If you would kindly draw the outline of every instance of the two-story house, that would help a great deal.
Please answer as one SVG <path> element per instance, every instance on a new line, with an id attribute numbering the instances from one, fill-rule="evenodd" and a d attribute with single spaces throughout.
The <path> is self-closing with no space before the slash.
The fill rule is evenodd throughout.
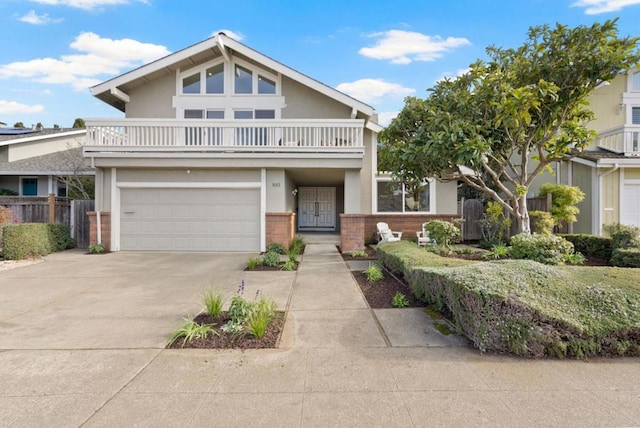
<path id="1" fill-rule="evenodd" d="M 391 186 L 387 178 L 376 175 L 377 134 L 380 130 L 374 108 L 307 76 L 220 33 L 211 38 L 90 88 L 93 95 L 124 113 L 124 119 L 86 119 L 87 137 L 84 154 L 96 168 L 96 215 L 92 216 L 95 234 L 112 250 L 229 251 L 260 251 L 270 242 L 288 243 L 297 231 L 317 231 L 340 232 L 344 250 L 363 247 L 365 238 L 373 232 L 377 213 L 391 211 L 398 215 L 416 215 L 416 225 L 428 215 L 456 212 L 455 183 L 438 183 L 427 180 L 420 198 L 405 195 L 401 186 Z"/>
<path id="2" fill-rule="evenodd" d="M 580 212 L 577 223 L 573 225 L 573 232 L 600 235 L 605 234 L 604 226 L 617 223 L 640 226 L 640 70 L 633 69 L 618 76 L 608 84 L 603 84 L 596 88 L 590 98 L 590 108 L 595 112 L 595 118 L 588 126 L 599 134 L 596 139 L 580 156 L 560 165 L 558 181 L 580 187 L 586 195 L 585 200 L 579 204 Z"/>

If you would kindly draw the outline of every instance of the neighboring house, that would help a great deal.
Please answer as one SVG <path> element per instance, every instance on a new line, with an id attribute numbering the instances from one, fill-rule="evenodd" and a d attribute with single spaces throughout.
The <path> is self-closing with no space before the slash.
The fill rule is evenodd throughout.
<path id="1" fill-rule="evenodd" d="M 377 211 L 406 211 L 418 209 L 418 213 L 394 214 L 396 219 L 414 215 L 413 234 L 428 215 L 456 213 L 456 183 L 439 184 L 427 182 L 418 202 L 404 196 L 401 190 L 390 188 L 388 178 L 377 177 L 376 164 L 377 133 L 381 130 L 373 108 L 278 62 L 220 33 L 211 38 L 91 88 L 93 95 L 125 113 L 125 119 L 86 119 L 87 137 L 84 153 L 96 168 L 96 212 L 93 237 L 99 236 L 111 250 L 236 251 L 260 251 L 270 242 L 287 243 L 296 231 L 340 231 L 344 250 L 363 247 L 365 238 L 374 234 Z"/>
<path id="2" fill-rule="evenodd" d="M 600 85 L 590 97 L 590 108 L 595 112 L 595 118 L 588 126 L 599 134 L 596 140 L 579 156 L 561 165 L 556 178 L 558 182 L 580 187 L 586 195 L 585 200 L 578 205 L 580 212 L 577 223 L 573 224 L 573 233 L 605 234 L 604 226 L 617 223 L 640 226 L 640 70 L 633 69 L 618 76 L 609 84 Z"/>
<path id="3" fill-rule="evenodd" d="M 80 172 L 82 168 L 82 173 L 92 175 L 93 171 L 82 167 L 83 161 L 80 146 L 86 139 L 86 131 L 82 129 L 50 129 L 38 130 L 30 129 L 0 128 L 0 190 L 7 190 L 15 193 L 20 196 L 45 196 L 52 194 L 59 196 L 66 196 L 66 188 L 64 182 L 58 178 Z"/>

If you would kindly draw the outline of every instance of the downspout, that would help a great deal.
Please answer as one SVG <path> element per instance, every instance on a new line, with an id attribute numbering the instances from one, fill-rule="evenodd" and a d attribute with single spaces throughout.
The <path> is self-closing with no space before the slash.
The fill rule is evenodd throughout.
<path id="1" fill-rule="evenodd" d="M 618 170 L 619 168 L 619 164 L 615 163 L 612 168 L 598 175 L 598 189 L 599 209 L 597 214 L 598 216 L 597 222 L 599 229 L 599 236 L 602 236 L 602 223 L 601 218 L 604 208 L 602 193 L 602 182 L 603 184 L 602 178 Z M 620 202 L 618 200 L 618 205 Z"/>
<path id="2" fill-rule="evenodd" d="M 97 244 L 101 244 L 102 243 L 101 228 L 101 215 L 100 211 L 96 211 L 96 217 L 97 237 Z"/>

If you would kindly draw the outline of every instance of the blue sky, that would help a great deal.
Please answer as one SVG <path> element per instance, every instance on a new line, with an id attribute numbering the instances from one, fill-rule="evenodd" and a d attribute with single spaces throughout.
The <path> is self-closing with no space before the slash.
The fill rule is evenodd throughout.
<path id="1" fill-rule="evenodd" d="M 0 0 L 0 121 L 12 125 L 19 120 L 28 126 L 41 121 L 45 126 L 70 126 L 76 117 L 121 117 L 120 112 L 91 97 L 87 88 L 145 63 L 203 40 L 223 29 L 249 46 L 293 68 L 374 106 L 383 125 L 403 106 L 403 98 L 408 95 L 425 96 L 427 89 L 444 76 L 455 76 L 478 58 L 485 58 L 486 46 L 517 47 L 524 41 L 528 27 L 543 24 L 587 25 L 617 17 L 621 36 L 640 36 L 640 0 L 432 0 L 412 1 L 300 0 L 261 2 L 249 0 Z"/>

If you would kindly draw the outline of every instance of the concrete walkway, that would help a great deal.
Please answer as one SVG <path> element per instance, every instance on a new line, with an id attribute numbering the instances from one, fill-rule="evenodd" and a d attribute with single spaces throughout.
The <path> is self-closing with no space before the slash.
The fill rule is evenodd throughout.
<path id="1" fill-rule="evenodd" d="M 442 336 L 430 326 L 431 321 L 419 310 L 370 310 L 340 255 L 332 244 L 309 244 L 297 274 L 268 272 L 242 276 L 289 309 L 280 349 L 247 351 L 165 350 L 161 346 L 119 347 L 106 348 L 94 345 L 89 349 L 55 347 L 33 348 L 29 336 L 24 336 L 24 345 L 0 349 L 0 426 L 76 426 L 99 427 L 128 426 L 349 427 L 476 426 L 638 426 L 640 422 L 640 358 L 581 361 L 535 361 L 480 354 L 456 336 Z M 269 275 L 283 275 L 279 284 L 267 279 Z M 0 340 L 3 332 L 0 317 Z"/>

